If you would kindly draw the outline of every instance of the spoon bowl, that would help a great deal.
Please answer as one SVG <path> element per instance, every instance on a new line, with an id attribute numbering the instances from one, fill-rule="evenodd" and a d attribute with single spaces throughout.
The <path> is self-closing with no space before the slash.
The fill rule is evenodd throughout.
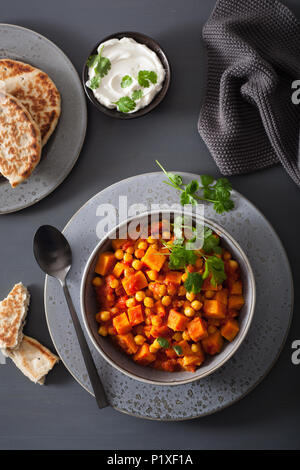
<path id="1" fill-rule="evenodd" d="M 47 274 L 58 279 L 61 283 L 64 281 L 71 267 L 72 261 L 72 252 L 69 243 L 60 231 L 54 227 L 49 225 L 44 225 L 38 229 L 35 235 L 33 248 L 35 257 L 42 270 Z"/>

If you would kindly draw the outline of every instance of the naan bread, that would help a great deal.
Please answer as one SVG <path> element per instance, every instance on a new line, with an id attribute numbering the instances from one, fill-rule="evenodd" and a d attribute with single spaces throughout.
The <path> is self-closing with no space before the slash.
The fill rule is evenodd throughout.
<path id="1" fill-rule="evenodd" d="M 0 91 L 0 171 L 4 177 L 8 179 L 12 187 L 16 187 L 20 183 L 28 178 L 40 160 L 41 152 L 41 137 L 39 128 L 27 110 L 20 101 L 11 95 Z"/>
<path id="2" fill-rule="evenodd" d="M 0 302 L 0 348 L 17 348 L 22 338 L 22 331 L 27 313 L 30 297 L 30 295 L 27 289 L 22 283 L 18 283 L 13 288 L 6 298 Z"/>
<path id="3" fill-rule="evenodd" d="M 33 119 L 39 127 L 43 146 L 44 146 L 53 132 L 57 124 L 61 110 L 61 102 L 60 95 L 54 83 L 46 73 L 28 64 L 14 60 L 8 59 L 0 59 L 0 82 L 5 91 L 15 97 L 24 105 L 31 115 Z"/>
<path id="4" fill-rule="evenodd" d="M 45 378 L 48 373 L 60 359 L 49 350 L 34 339 L 24 335 L 23 339 L 18 349 L 14 350 L 6 349 L 2 351 L 4 355 L 11 358 L 15 364 L 25 376 L 35 383 L 44 384 Z"/>

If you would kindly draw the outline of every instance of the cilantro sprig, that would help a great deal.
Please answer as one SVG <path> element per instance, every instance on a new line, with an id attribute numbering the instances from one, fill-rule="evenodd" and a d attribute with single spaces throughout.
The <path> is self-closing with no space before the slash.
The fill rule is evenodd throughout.
<path id="1" fill-rule="evenodd" d="M 90 68 L 94 69 L 95 74 L 90 81 L 89 88 L 93 89 L 93 90 L 98 88 L 101 82 L 101 80 L 104 76 L 108 74 L 108 73 L 111 68 L 111 63 L 109 59 L 105 57 L 102 56 L 102 52 L 104 45 L 100 50 L 99 54 L 96 54 L 89 57 L 87 61 L 87 66 Z"/>
<path id="2" fill-rule="evenodd" d="M 157 76 L 156 72 L 152 71 L 142 70 L 138 72 L 138 81 L 139 85 L 145 88 L 148 88 L 150 85 L 150 81 L 152 84 L 156 84 L 157 82 Z"/>
<path id="3" fill-rule="evenodd" d="M 215 211 L 220 214 L 228 212 L 234 208 L 234 203 L 231 197 L 232 186 L 228 179 L 224 178 L 220 178 L 216 180 L 210 175 L 200 175 L 201 187 L 197 180 L 193 180 L 189 183 L 184 185 L 181 176 L 166 171 L 162 165 L 156 160 L 157 165 L 160 167 L 168 179 L 165 183 L 181 192 L 180 201 L 182 205 L 190 204 L 192 205 L 196 205 L 198 201 L 206 201 L 212 203 Z M 199 190 L 203 191 L 201 195 L 197 194 Z"/>
<path id="4" fill-rule="evenodd" d="M 128 75 L 126 75 L 122 78 L 120 86 L 123 88 L 125 88 L 131 85 L 133 81 L 132 77 Z"/>

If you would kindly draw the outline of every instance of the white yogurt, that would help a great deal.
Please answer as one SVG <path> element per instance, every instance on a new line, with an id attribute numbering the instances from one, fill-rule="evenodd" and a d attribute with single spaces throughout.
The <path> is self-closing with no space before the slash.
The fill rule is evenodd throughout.
<path id="1" fill-rule="evenodd" d="M 125 37 L 121 39 L 113 39 L 106 41 L 99 45 L 98 50 L 98 54 L 102 49 L 101 56 L 109 59 L 111 63 L 111 68 L 107 74 L 101 79 L 99 87 L 93 90 L 94 95 L 99 102 L 108 108 L 117 108 L 116 102 L 121 98 L 125 96 L 132 97 L 132 93 L 136 90 L 142 90 L 143 94 L 141 98 L 135 101 L 136 105 L 134 110 L 129 112 L 135 112 L 149 104 L 161 89 L 165 78 L 165 71 L 156 53 L 144 45 L 137 42 L 134 39 Z M 138 73 L 143 70 L 156 72 L 157 77 L 157 81 L 154 85 L 150 80 L 150 87 L 142 87 L 138 81 Z M 128 75 L 132 78 L 132 83 L 125 88 L 120 87 L 123 77 Z M 94 68 L 89 67 L 89 79 L 86 86 L 90 86 L 90 81 L 95 75 Z"/>

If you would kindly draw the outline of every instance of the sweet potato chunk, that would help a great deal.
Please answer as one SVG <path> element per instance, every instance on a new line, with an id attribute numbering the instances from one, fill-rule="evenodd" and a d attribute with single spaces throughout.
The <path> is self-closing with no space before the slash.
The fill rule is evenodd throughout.
<path id="1" fill-rule="evenodd" d="M 183 361 L 183 367 L 192 366 L 199 366 L 203 363 L 204 359 L 204 354 L 200 352 L 198 355 L 190 355 L 184 356 Z"/>
<path id="2" fill-rule="evenodd" d="M 165 262 L 166 258 L 166 256 L 162 254 L 158 251 L 152 246 L 150 246 L 147 250 L 143 258 L 142 257 L 142 262 L 148 266 L 151 270 L 160 271 L 160 270 Z"/>
<path id="3" fill-rule="evenodd" d="M 229 289 L 231 295 L 242 295 L 242 281 L 240 280 L 238 281 L 233 281 L 230 286 Z"/>
<path id="4" fill-rule="evenodd" d="M 224 304 L 227 305 L 228 301 L 228 289 L 222 289 L 216 293 L 214 299 L 219 301 Z"/>
<path id="5" fill-rule="evenodd" d="M 114 267 L 113 271 L 113 275 L 118 278 L 122 275 L 126 266 L 125 264 L 121 262 L 117 262 Z"/>
<path id="6" fill-rule="evenodd" d="M 155 338 L 161 337 L 165 337 L 169 336 L 171 332 L 168 326 L 165 325 L 157 327 L 158 326 L 152 326 L 150 330 L 150 335 Z"/>
<path id="7" fill-rule="evenodd" d="M 222 326 L 220 331 L 221 331 L 222 336 L 229 341 L 233 341 L 239 331 L 239 325 L 238 323 L 234 318 L 227 320 L 227 322 Z"/>
<path id="8" fill-rule="evenodd" d="M 244 299 L 243 295 L 230 295 L 229 297 L 228 304 L 228 308 L 230 309 L 239 310 L 243 307 L 244 303 Z"/>
<path id="9" fill-rule="evenodd" d="M 133 326 L 137 325 L 143 322 L 144 321 L 144 317 L 142 307 L 139 303 L 139 305 L 132 307 L 128 308 L 128 315 L 130 323 Z"/>
<path id="10" fill-rule="evenodd" d="M 95 272 L 103 276 L 107 275 L 113 268 L 116 262 L 116 258 L 112 252 L 104 252 L 99 255 L 97 263 L 95 268 Z"/>
<path id="11" fill-rule="evenodd" d="M 209 318 L 222 319 L 226 317 L 226 305 L 223 303 L 217 300 L 205 300 L 204 303 L 204 308 L 203 308 L 205 316 Z"/>
<path id="12" fill-rule="evenodd" d="M 202 286 L 202 290 L 206 290 L 217 291 L 222 289 L 222 285 L 218 285 L 216 286 L 212 285 L 210 281 L 210 277 L 209 277 L 205 279 Z"/>
<path id="13" fill-rule="evenodd" d="M 147 287 L 148 283 L 146 278 L 143 272 L 141 271 L 137 271 L 136 273 L 130 276 L 124 278 L 122 281 L 123 288 L 125 289 L 127 295 L 134 295 L 137 291 L 141 290 L 146 287 Z"/>
<path id="14" fill-rule="evenodd" d="M 204 338 L 208 335 L 207 332 L 207 327 L 206 322 L 202 319 L 198 317 L 195 317 L 188 325 L 187 329 L 189 334 L 189 335 L 194 342 L 198 342 L 199 340 Z"/>
<path id="15" fill-rule="evenodd" d="M 127 354 L 131 355 L 136 353 L 138 349 L 138 347 L 134 341 L 134 338 L 131 332 L 126 334 L 116 335 L 116 340 L 119 345 L 122 349 L 124 349 Z"/>
<path id="16" fill-rule="evenodd" d="M 178 285 L 180 285 L 181 284 L 182 274 L 181 272 L 174 271 L 170 271 L 165 275 L 165 279 L 164 281 L 166 284 L 171 283 Z"/>
<path id="17" fill-rule="evenodd" d="M 220 352 L 222 348 L 223 344 L 223 339 L 219 330 L 216 331 L 216 332 L 203 339 L 201 343 L 203 348 L 206 353 L 210 355 L 214 355 Z"/>
<path id="18" fill-rule="evenodd" d="M 124 313 L 120 314 L 113 318 L 113 325 L 117 331 L 117 333 L 122 335 L 127 333 L 131 330 L 131 326 L 128 319 L 127 315 L 124 311 Z"/>
<path id="19" fill-rule="evenodd" d="M 184 331 L 189 321 L 189 318 L 188 318 L 184 315 L 178 312 L 174 309 L 171 309 L 169 313 L 167 325 L 168 325 L 168 327 L 175 331 Z"/>
<path id="20" fill-rule="evenodd" d="M 147 365 L 154 361 L 156 359 L 156 355 L 150 352 L 149 349 L 149 345 L 146 343 L 144 343 L 135 354 L 133 357 L 134 361 L 138 362 L 141 365 Z"/>
<path id="21" fill-rule="evenodd" d="M 182 354 L 178 355 L 181 356 L 186 356 L 191 355 L 193 354 L 191 348 L 189 344 L 186 340 L 181 340 L 181 341 L 176 344 L 176 345 L 180 346 L 182 350 Z"/>

